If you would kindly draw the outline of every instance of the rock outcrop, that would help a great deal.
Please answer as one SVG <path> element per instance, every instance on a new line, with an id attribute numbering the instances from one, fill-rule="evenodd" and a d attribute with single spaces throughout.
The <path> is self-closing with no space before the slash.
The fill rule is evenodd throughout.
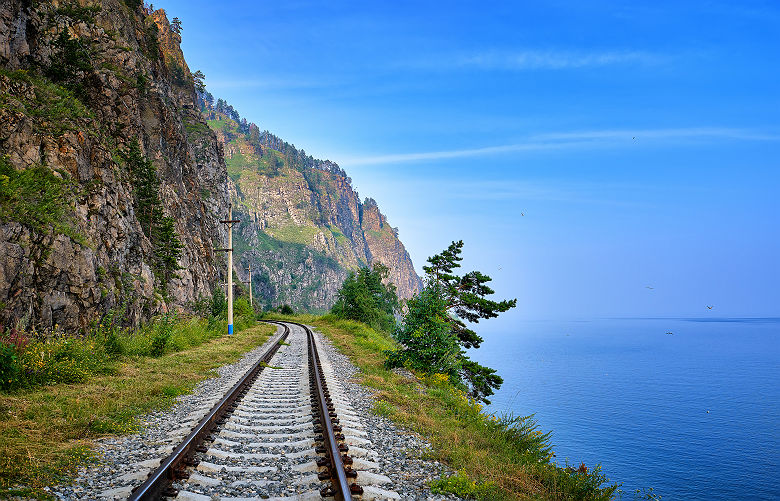
<path id="1" fill-rule="evenodd" d="M 40 329 L 84 330 L 111 309 L 123 309 L 127 322 L 132 324 L 159 312 L 186 308 L 189 303 L 209 293 L 220 276 L 213 243 L 225 241 L 219 220 L 227 209 L 226 170 L 220 146 L 200 115 L 191 75 L 163 10 L 151 13 L 140 7 L 133 9 L 120 0 L 68 2 L 34 2 L 7 0 L 0 11 L 0 154 L 18 171 L 40 165 L 73 182 L 74 237 L 52 231 L 38 232 L 10 217 L 0 223 L 0 324 L 21 323 Z M 157 168 L 162 216 L 172 218 L 182 246 L 177 274 L 163 290 L 155 269 L 155 243 L 150 231 L 142 227 L 136 205 L 132 173 L 121 157 L 136 140 L 144 157 Z"/>

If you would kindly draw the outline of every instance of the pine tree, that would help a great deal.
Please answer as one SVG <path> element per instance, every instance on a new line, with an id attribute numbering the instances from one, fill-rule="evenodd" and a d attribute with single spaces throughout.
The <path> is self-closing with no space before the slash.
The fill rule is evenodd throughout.
<path id="1" fill-rule="evenodd" d="M 139 143 L 136 139 L 127 147 L 122 156 L 131 173 L 134 191 L 134 204 L 136 215 L 144 234 L 148 237 L 153 249 L 152 268 L 159 282 L 160 288 L 165 295 L 169 282 L 176 277 L 175 272 L 181 268 L 178 261 L 181 256 L 183 247 L 175 230 L 174 219 L 163 215 L 163 208 L 159 193 L 160 183 L 155 165 L 142 154 Z"/>
<path id="2" fill-rule="evenodd" d="M 192 74 L 194 84 L 197 92 L 202 94 L 206 92 L 206 87 L 204 82 L 205 78 L 205 74 L 201 70 L 197 70 L 196 72 Z M 213 96 L 212 99 L 213 102 Z"/>
<path id="3" fill-rule="evenodd" d="M 395 335 L 403 347 L 388 354 L 387 366 L 408 365 L 424 372 L 436 371 L 448 374 L 454 384 L 466 387 L 471 398 L 489 403 L 487 399 L 504 382 L 494 369 L 482 366 L 466 357 L 465 349 L 478 348 L 483 340 L 476 332 L 468 327 L 466 322 L 476 323 L 481 319 L 493 318 L 516 306 L 516 299 L 497 301 L 486 298 L 495 293 L 487 284 L 492 279 L 478 271 L 473 271 L 460 276 L 454 274 L 454 270 L 460 266 L 463 241 L 456 241 L 440 253 L 428 259 L 429 266 L 422 267 L 426 273 L 426 287 L 407 303 L 408 311 Z"/>

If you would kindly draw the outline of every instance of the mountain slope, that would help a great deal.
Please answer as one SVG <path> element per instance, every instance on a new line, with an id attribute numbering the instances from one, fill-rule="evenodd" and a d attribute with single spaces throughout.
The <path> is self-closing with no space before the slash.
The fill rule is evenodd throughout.
<path id="1" fill-rule="evenodd" d="M 286 303 L 308 310 L 325 310 L 335 301 L 335 294 L 349 270 L 379 262 L 390 268 L 390 280 L 396 285 L 400 298 L 409 298 L 420 288 L 420 280 L 403 245 L 372 198 L 361 202 L 346 173 L 333 162 L 317 160 L 268 132 L 260 132 L 256 125 L 242 120 L 234 109 L 221 99 L 213 106 L 209 95 L 202 104 L 205 118 L 223 145 L 228 172 L 234 187 L 231 196 L 242 223 L 237 227 L 236 248 L 241 278 L 246 280 L 246 269 L 251 262 L 253 271 L 253 286 L 270 307 Z"/>

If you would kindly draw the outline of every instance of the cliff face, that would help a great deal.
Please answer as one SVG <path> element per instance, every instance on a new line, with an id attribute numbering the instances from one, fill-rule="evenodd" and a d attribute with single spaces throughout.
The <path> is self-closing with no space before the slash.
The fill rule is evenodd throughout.
<path id="1" fill-rule="evenodd" d="M 260 132 L 255 125 L 237 121 L 239 114 L 218 100 L 217 107 L 204 103 L 204 114 L 223 146 L 229 174 L 233 184 L 232 199 L 241 223 L 234 237 L 239 277 L 248 280 L 247 266 L 252 263 L 254 293 L 264 299 L 269 307 L 287 303 L 299 308 L 314 310 L 328 310 L 335 300 L 335 294 L 349 271 L 377 262 L 387 265 L 400 298 L 410 298 L 421 285 L 408 254 L 374 201 L 368 198 L 363 204 L 351 185 L 351 179 L 333 162 L 316 160 L 297 148 L 266 132 Z"/>
<path id="2" fill-rule="evenodd" d="M 24 199 L 11 207 L 18 213 L 4 214 L 0 227 L 0 324 L 22 323 L 46 330 L 56 325 L 67 330 L 84 329 L 108 310 L 124 308 L 127 321 L 132 324 L 153 314 L 172 309 L 184 309 L 189 302 L 209 293 L 219 274 L 214 242 L 221 246 L 225 233 L 218 221 L 227 211 L 226 169 L 218 141 L 200 116 L 191 76 L 179 48 L 179 36 L 171 30 L 163 10 L 150 13 L 117 0 L 66 2 L 36 2 L 5 0 L 0 13 L 0 153 L 16 172 L 42 166 L 71 186 L 66 193 L 71 201 L 71 233 L 38 228 L 23 219 Z M 126 155 L 136 141 L 142 157 L 156 167 L 158 184 L 155 188 L 161 202 L 148 210 L 139 204 L 138 183 Z M 180 269 L 168 280 L 161 279 L 161 244 L 167 241 L 158 223 L 164 218 L 170 219 L 181 244 Z"/>

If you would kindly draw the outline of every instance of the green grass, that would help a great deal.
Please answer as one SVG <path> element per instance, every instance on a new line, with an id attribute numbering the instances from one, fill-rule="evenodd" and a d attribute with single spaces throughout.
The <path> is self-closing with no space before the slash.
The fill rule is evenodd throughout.
<path id="1" fill-rule="evenodd" d="M 350 247 L 350 241 L 337 226 L 328 226 L 337 244 L 342 247 Z"/>
<path id="2" fill-rule="evenodd" d="M 34 386 L 0 394 L 0 499 L 19 494 L 34 498 L 52 498 L 43 488 L 72 477 L 79 466 L 92 457 L 92 440 L 101 436 L 128 433 L 137 429 L 137 416 L 148 411 L 167 408 L 178 394 L 190 392 L 199 381 L 215 375 L 213 371 L 219 366 L 235 362 L 244 353 L 262 344 L 273 331 L 274 327 L 245 320 L 236 322 L 236 334 L 227 337 L 224 320 L 209 326 L 206 321 L 189 320 L 175 325 L 165 352 L 160 358 L 145 355 L 145 332 L 138 333 L 138 343 L 131 342 L 129 333 L 120 339 L 127 354 L 101 365 L 105 370 L 90 372 L 77 382 Z M 93 343 L 91 354 L 96 358 L 106 361 L 94 340 L 70 340 L 72 344 Z M 74 355 L 80 365 L 85 357 Z"/>
<path id="3" fill-rule="evenodd" d="M 34 98 L 23 98 L 5 93 L 0 95 L 0 106 L 8 109 L 12 112 L 21 114 L 32 118 L 35 122 L 36 132 L 58 137 L 68 131 L 82 131 L 92 133 L 84 119 L 93 117 L 92 113 L 69 91 L 63 87 L 55 84 L 43 77 L 23 70 L 11 71 L 0 69 L 0 75 L 7 77 L 13 82 L 21 83 L 33 89 Z"/>
<path id="4" fill-rule="evenodd" d="M 403 427 L 422 436 L 433 445 L 432 456 L 460 473 L 434 481 L 431 489 L 443 492 L 452 492 L 467 498 L 490 500 L 531 499 L 574 500 L 610 500 L 617 486 L 609 485 L 597 467 L 586 472 L 561 467 L 551 462 L 553 453 L 550 443 L 550 434 L 541 432 L 532 417 L 493 416 L 482 413 L 481 406 L 450 385 L 446 376 L 440 374 L 404 376 L 385 369 L 383 351 L 394 348 L 395 342 L 390 336 L 376 331 L 359 322 L 337 319 L 330 315 L 320 317 L 301 315 L 288 319 L 316 326 L 322 332 L 361 369 L 360 382 L 373 389 L 378 397 L 373 410 L 377 414 L 387 417 Z M 281 319 L 288 317 L 272 315 Z"/>
<path id="5" fill-rule="evenodd" d="M 249 163 L 245 156 L 239 151 L 234 151 L 232 158 L 225 158 L 226 162 L 228 174 L 232 179 L 237 180 L 243 171 L 248 168 Z"/>
<path id="6" fill-rule="evenodd" d="M 207 124 L 211 129 L 218 130 L 228 130 L 228 131 L 232 129 L 231 124 L 235 123 L 231 120 L 211 119 L 207 120 Z"/>
<path id="7" fill-rule="evenodd" d="M 300 226 L 293 224 L 281 227 L 268 227 L 265 231 L 273 238 L 280 241 L 297 244 L 309 245 L 314 243 L 318 234 L 321 233 L 321 229 L 315 226 Z"/>
<path id="8" fill-rule="evenodd" d="M 84 243 L 84 238 L 77 230 L 72 214 L 71 201 L 75 195 L 75 184 L 66 174 L 58 176 L 51 170 L 43 166 L 34 166 L 18 171 L 11 166 L 6 157 L 0 156 L 0 222 L 17 221 L 38 234 L 48 234 L 51 230 L 56 234 L 65 234 L 80 243 Z"/>
<path id="9" fill-rule="evenodd" d="M 208 136 L 210 131 L 209 126 L 200 121 L 189 120 L 187 116 L 184 116 L 183 123 L 188 136 L 196 138 L 200 138 Z"/>

